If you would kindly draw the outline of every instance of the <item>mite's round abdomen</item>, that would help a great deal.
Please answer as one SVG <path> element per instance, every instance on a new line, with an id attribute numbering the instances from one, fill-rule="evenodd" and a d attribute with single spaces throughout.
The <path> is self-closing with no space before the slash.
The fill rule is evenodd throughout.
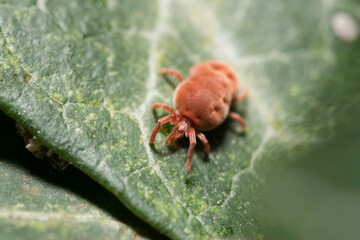
<path id="1" fill-rule="evenodd" d="M 198 130 L 205 131 L 211 130 L 221 124 L 225 120 L 228 115 L 231 101 L 233 97 L 233 91 L 232 86 L 224 76 L 220 74 L 204 72 L 196 75 L 193 75 L 181 83 L 179 85 L 175 91 L 174 100 L 174 105 L 178 110 L 180 115 L 184 116 L 190 119 Z"/>
<path id="2" fill-rule="evenodd" d="M 207 61 L 194 65 L 190 70 L 190 77 L 193 76 L 205 73 L 206 74 L 223 75 L 228 81 L 233 91 L 233 97 L 234 97 L 238 90 L 238 79 L 236 74 L 234 70 L 228 66 L 220 62 L 216 61 Z"/>

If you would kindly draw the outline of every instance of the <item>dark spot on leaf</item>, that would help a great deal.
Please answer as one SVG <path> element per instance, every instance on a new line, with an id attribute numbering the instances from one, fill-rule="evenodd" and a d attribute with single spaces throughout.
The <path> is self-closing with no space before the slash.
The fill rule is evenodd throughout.
<path id="1" fill-rule="evenodd" d="M 31 81 L 31 76 L 29 74 L 25 74 L 23 77 L 24 81 L 28 83 Z"/>

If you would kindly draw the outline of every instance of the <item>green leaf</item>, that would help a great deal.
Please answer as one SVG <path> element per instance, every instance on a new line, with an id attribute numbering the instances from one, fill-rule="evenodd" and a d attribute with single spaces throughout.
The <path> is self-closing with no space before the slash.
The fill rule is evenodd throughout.
<path id="1" fill-rule="evenodd" d="M 0 6 L 1 47 L 0 108 L 29 128 L 31 132 L 47 146 L 89 175 L 113 193 L 136 214 L 170 237 L 179 239 L 236 238 L 262 239 L 261 207 L 256 203 L 263 189 L 264 176 L 269 167 L 289 160 L 313 148 L 318 144 L 331 138 L 339 122 L 344 121 L 349 107 L 359 103 L 359 59 L 360 47 L 358 38 L 346 43 L 333 35 L 330 25 L 333 13 L 340 10 L 348 13 L 358 22 L 358 4 L 351 1 L 277 1 L 219 1 L 133 1 L 37 1 L 36 5 L 27 4 L 16 6 L 9 3 Z M 236 123 L 229 120 L 215 130 L 206 134 L 212 147 L 208 160 L 202 156 L 202 145 L 196 151 L 190 176 L 184 173 L 187 145 L 185 139 L 176 151 L 170 151 L 163 143 L 169 128 L 159 134 L 153 148 L 148 145 L 149 136 L 158 116 L 150 111 L 152 103 L 159 101 L 171 104 L 174 81 L 166 82 L 159 74 L 161 67 L 174 68 L 185 76 L 193 64 L 206 59 L 219 59 L 235 68 L 243 86 L 249 86 L 250 92 L 245 102 L 234 105 L 234 110 L 243 114 L 248 126 L 248 133 L 243 137 Z"/>
<path id="2" fill-rule="evenodd" d="M 1 112 L 0 121 L 2 136 L 0 143 L 0 180 L 1 184 L 0 199 L 0 225 L 1 239 L 133 239 L 158 239 L 163 237 L 137 218 L 110 193 L 88 177 L 73 167 L 69 167 L 64 174 L 56 176 L 48 174 L 49 170 L 44 163 L 36 159 L 24 148 L 24 144 L 20 137 L 15 134 L 15 123 Z"/>

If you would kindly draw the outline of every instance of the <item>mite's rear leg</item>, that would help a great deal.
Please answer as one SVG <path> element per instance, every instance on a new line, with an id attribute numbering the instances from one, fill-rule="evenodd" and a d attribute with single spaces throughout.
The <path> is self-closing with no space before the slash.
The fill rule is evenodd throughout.
<path id="1" fill-rule="evenodd" d="M 228 117 L 237 121 L 241 125 L 244 132 L 246 131 L 246 125 L 244 120 L 238 113 L 230 112 Z"/>
<path id="2" fill-rule="evenodd" d="M 161 71 L 163 75 L 168 74 L 172 75 L 176 78 L 177 78 L 179 82 L 182 82 L 183 81 L 183 77 L 177 72 L 176 71 L 171 69 L 165 69 L 167 68 L 163 69 L 161 70 L 163 71 Z"/>
<path id="3" fill-rule="evenodd" d="M 158 120 L 158 122 L 154 128 L 151 135 L 149 142 L 152 143 L 153 143 L 159 130 L 160 130 L 161 126 L 170 121 L 172 121 L 176 120 L 176 116 L 172 114 L 171 114 L 169 115 L 168 115 Z"/>
<path id="4" fill-rule="evenodd" d="M 241 93 L 236 97 L 232 100 L 232 104 L 233 104 L 242 100 L 247 97 L 248 92 L 248 88 L 246 86 Z"/>
<path id="5" fill-rule="evenodd" d="M 196 145 L 196 136 L 194 128 L 190 127 L 187 132 L 187 136 L 188 136 L 190 141 L 190 145 L 188 149 L 187 157 L 186 168 L 186 173 L 188 174 L 190 171 L 191 167 L 191 163 L 194 150 L 194 149 Z"/>
<path id="6" fill-rule="evenodd" d="M 204 152 L 207 153 L 210 151 L 210 145 L 204 134 L 198 131 L 196 131 L 196 134 L 197 136 L 203 144 L 204 146 Z"/>

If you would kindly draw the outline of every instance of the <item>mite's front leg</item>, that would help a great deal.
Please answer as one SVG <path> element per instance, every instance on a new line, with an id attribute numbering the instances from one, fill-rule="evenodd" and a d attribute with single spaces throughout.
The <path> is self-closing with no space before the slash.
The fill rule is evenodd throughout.
<path id="1" fill-rule="evenodd" d="M 156 103 L 152 105 L 152 109 L 155 110 L 157 108 L 161 108 L 170 113 L 171 114 L 176 115 L 176 113 L 171 107 L 166 104 L 162 103 Z"/>
<path id="2" fill-rule="evenodd" d="M 153 143 L 159 130 L 160 130 L 161 126 L 168 122 L 174 120 L 172 119 L 176 119 L 176 116 L 172 114 L 168 115 L 158 120 L 158 122 L 154 128 L 151 135 L 149 142 L 152 143 Z"/>
<path id="3" fill-rule="evenodd" d="M 186 168 L 186 173 L 188 174 L 190 171 L 191 167 L 191 163 L 194 150 L 194 149 L 196 145 L 196 136 L 194 128 L 190 127 L 187 133 L 188 136 L 190 141 L 190 145 L 188 149 L 187 157 Z"/>
<path id="4" fill-rule="evenodd" d="M 196 134 L 199 139 L 200 139 L 204 146 L 204 152 L 207 153 L 210 151 L 210 145 L 204 134 L 198 131 L 196 131 Z"/>

